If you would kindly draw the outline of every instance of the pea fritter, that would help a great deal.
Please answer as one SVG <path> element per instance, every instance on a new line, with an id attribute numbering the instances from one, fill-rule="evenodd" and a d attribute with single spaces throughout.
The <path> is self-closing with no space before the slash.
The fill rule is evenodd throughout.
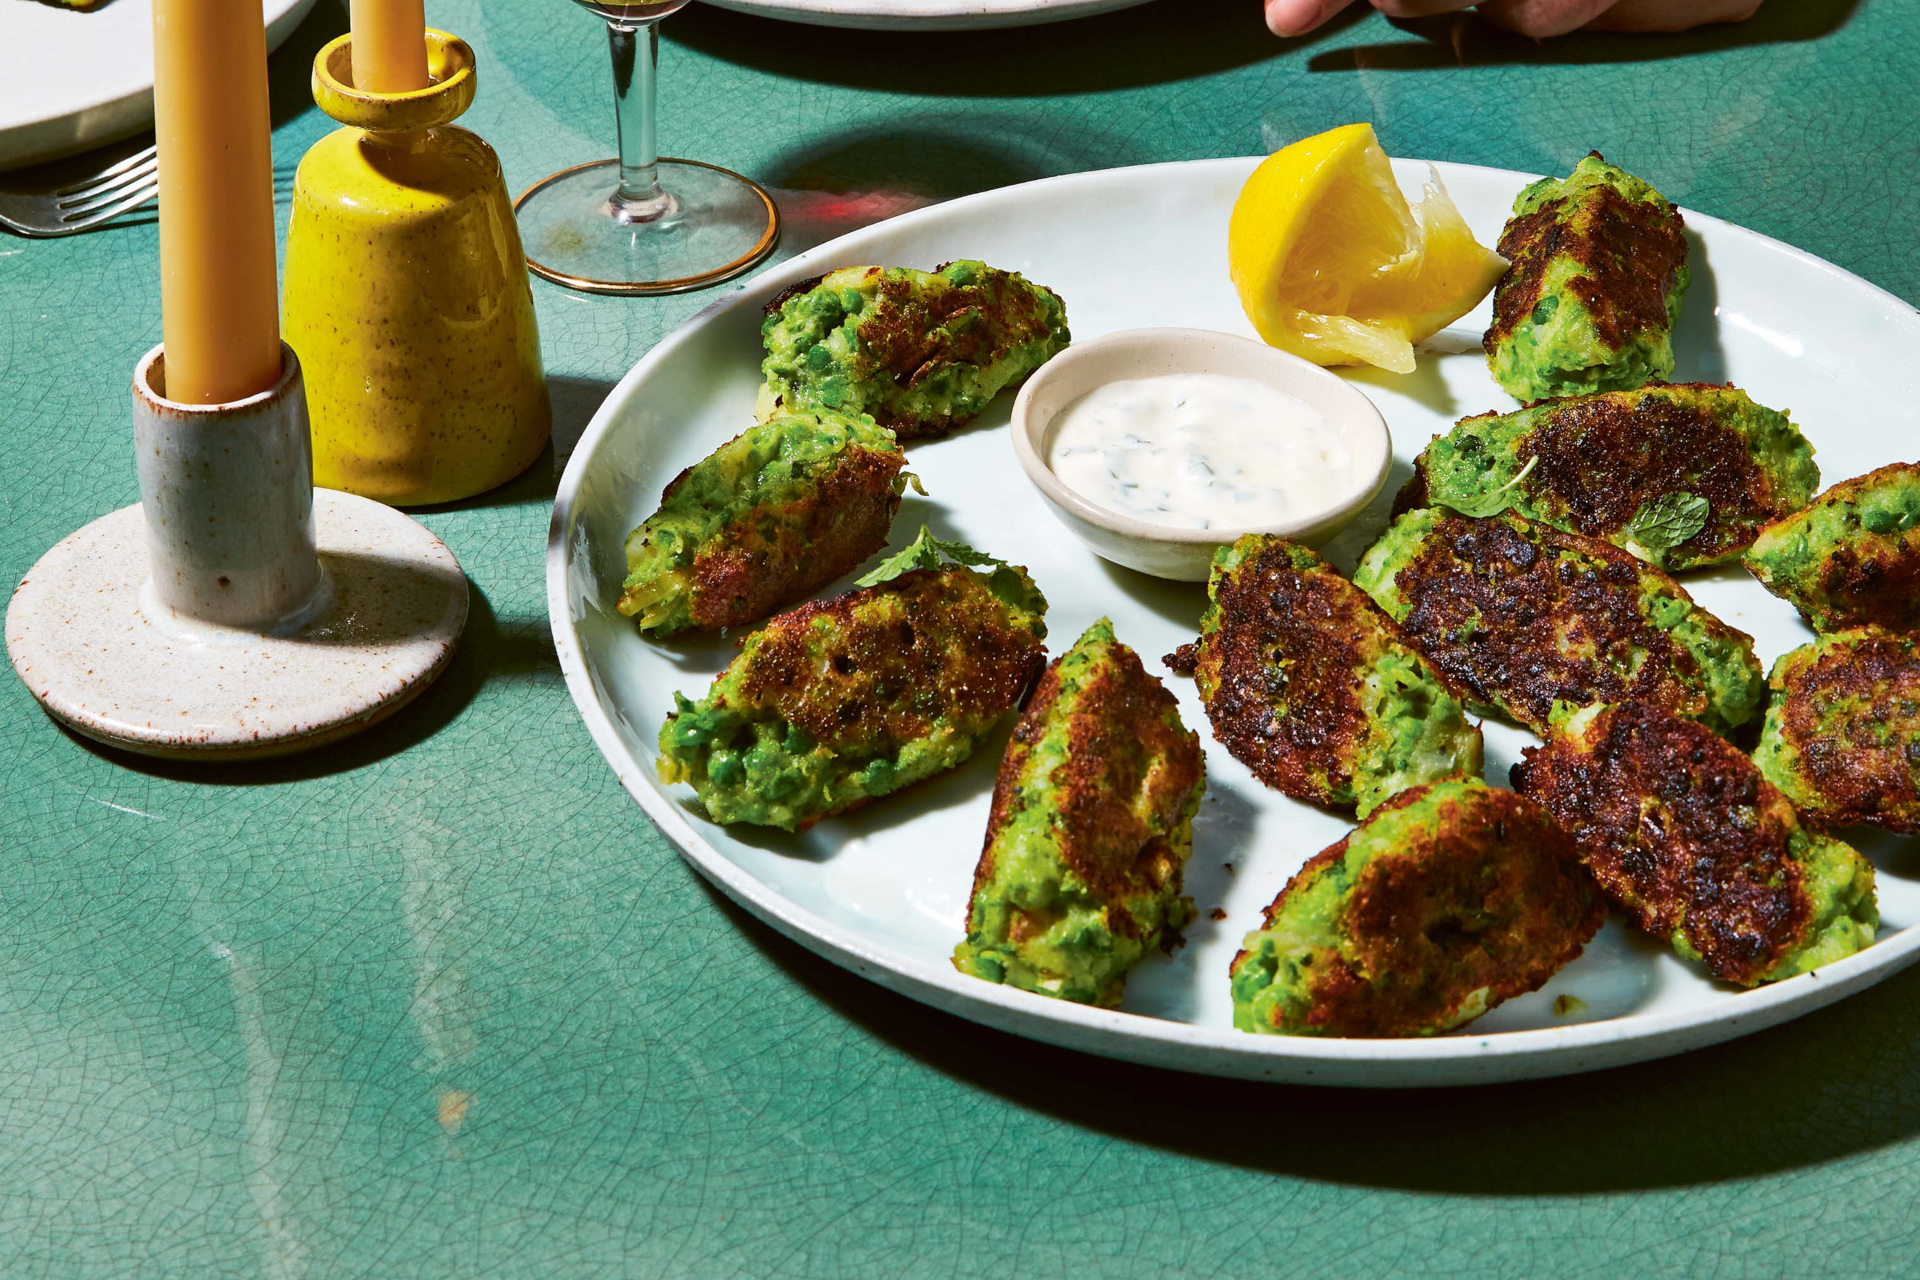
<path id="1" fill-rule="evenodd" d="M 1821 633 L 1870 623 L 1898 631 L 1920 630 L 1920 464 L 1896 463 L 1834 485 L 1803 510 L 1780 519 L 1762 530 L 1744 560 L 1748 569 L 1770 592 L 1791 602 Z"/>
<path id="2" fill-rule="evenodd" d="M 1537 989 L 1579 954 L 1604 921 L 1605 905 L 1580 867 L 1573 844 L 1540 806 L 1512 792 L 1463 778 L 1408 790 L 1388 801 L 1346 838 L 1312 858 L 1268 907 L 1264 929 L 1250 933 L 1231 967 L 1235 1026 L 1248 1032 L 1386 1038 L 1427 1035 L 1454 1030 L 1512 997 Z"/>
<path id="3" fill-rule="evenodd" d="M 656 640 L 690 628 L 712 630 L 756 621 L 846 573 L 884 546 L 908 476 L 893 433 L 867 418 L 816 410 L 782 413 L 747 430 L 677 476 L 664 490 L 660 507 L 626 541 L 629 571 L 617 609 L 637 619 L 641 633 Z"/>
<path id="4" fill-rule="evenodd" d="M 744 822 L 798 831 L 962 763 L 1005 713 L 1015 708 L 1044 668 L 1045 600 L 1022 568 L 1004 565 L 988 573 L 952 565 L 906 572 L 888 582 L 782 613 L 752 635 L 698 704 L 679 694 L 659 734 L 661 778 L 691 784 L 706 815 L 719 824 Z"/>
<path id="5" fill-rule="evenodd" d="M 1573 706 L 1642 697 L 1724 733 L 1748 722 L 1758 711 L 1765 684 L 1750 638 L 1702 610 L 1676 581 L 1614 546 L 1509 515 L 1481 520 L 1425 508 L 1402 515 L 1363 556 L 1353 580 L 1379 604 L 1434 666 L 1464 689 L 1474 704 L 1493 708 L 1539 732 L 1547 732 L 1557 701 Z"/>
<path id="6" fill-rule="evenodd" d="M 1166 658 L 1173 669 L 1193 671 L 1216 738 L 1264 783 L 1288 795 L 1336 806 L 1356 805 L 1362 816 L 1399 790 L 1455 775 L 1477 775 L 1483 767 L 1483 739 L 1449 680 L 1434 670 L 1369 599 L 1309 549 L 1271 535 L 1247 535 L 1215 554 L 1199 640 Z"/>
<path id="7" fill-rule="evenodd" d="M 1820 482 L 1811 447 L 1787 414 L 1756 404 L 1743 390 L 1712 384 L 1674 384 L 1548 401 L 1511 413 L 1464 418 L 1448 435 L 1435 438 L 1416 460 L 1415 474 L 1396 501 L 1396 511 L 1441 504 L 1473 511 L 1472 502 L 1501 491 L 1516 514 L 1617 545 L 1672 572 L 1731 560 L 1752 542 L 1762 526 L 1804 506 Z"/>
<path id="8" fill-rule="evenodd" d="M 1156 948 L 1170 948 L 1194 913 L 1191 900 L 1182 896 L 1183 870 L 1192 848 L 1192 822 L 1205 790 L 1204 758 L 1197 735 L 1182 725 L 1175 699 L 1101 618 L 1044 675 L 1013 733 L 999 771 L 984 848 L 976 870 L 965 939 L 955 950 L 954 965 L 973 976 L 1072 1001 L 1110 1006 L 1119 1002 L 1128 971 Z"/>
<path id="9" fill-rule="evenodd" d="M 766 305 L 763 415 L 779 402 L 791 408 L 823 408 L 868 414 L 906 439 L 940 436 L 980 414 L 999 391 L 1016 383 L 1067 346 L 1070 338 L 1064 304 L 1056 294 L 1015 274 L 963 259 L 931 271 L 873 266 L 845 268 L 792 286 Z"/>
<path id="10" fill-rule="evenodd" d="M 1604 891 L 1642 930 L 1667 938 L 1682 957 L 1702 962 L 1713 976 L 1745 987 L 1782 979 L 1834 962 L 1871 944 L 1878 924 L 1873 867 L 1849 845 L 1803 827 L 1790 802 L 1745 755 L 1701 726 L 1642 702 L 1588 707 L 1565 719 L 1544 748 L 1527 748 L 1512 773 L 1515 788 L 1541 802 L 1579 846 L 1582 859 Z"/>
<path id="11" fill-rule="evenodd" d="M 1876 628 L 1858 628 L 1826 635 L 1779 658 L 1768 676 L 1772 697 L 1754 759 L 1763 774 L 1789 798 L 1804 817 L 1823 825 L 1873 824 L 1904 833 L 1920 833 L 1920 641 Z"/>
<path id="12" fill-rule="evenodd" d="M 1658 190 L 1593 153 L 1580 161 L 1566 179 L 1543 179 L 1522 190 L 1496 248 L 1512 265 L 1494 290 L 1494 321 L 1483 339 L 1489 365 L 1498 384 L 1522 402 L 1595 391 L 1629 389 L 1669 377 L 1674 367 L 1671 337 L 1690 278 L 1682 215 Z"/>

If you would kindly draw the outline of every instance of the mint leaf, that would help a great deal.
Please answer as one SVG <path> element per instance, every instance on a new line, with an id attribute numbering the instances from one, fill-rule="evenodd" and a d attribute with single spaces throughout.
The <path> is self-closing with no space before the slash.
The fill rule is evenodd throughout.
<path id="1" fill-rule="evenodd" d="M 1668 551 L 1696 535 L 1705 527 L 1710 511 L 1708 499 L 1683 491 L 1673 491 L 1650 500 L 1642 505 L 1624 531 L 1629 541 L 1656 555 Z"/>
<path id="2" fill-rule="evenodd" d="M 1438 497 L 1432 498 L 1435 505 L 1444 506 L 1466 516 L 1478 518 L 1491 517 L 1507 509 L 1518 495 L 1516 488 L 1538 464 L 1537 454 L 1526 463 L 1521 471 L 1505 484 L 1492 491 L 1460 498 Z"/>
<path id="3" fill-rule="evenodd" d="M 906 548 L 885 560 L 871 572 L 857 579 L 855 585 L 862 588 L 876 586 L 914 570 L 939 568 L 947 560 L 970 566 L 1008 567 L 1005 561 L 975 550 L 964 543 L 936 539 L 924 525 L 917 538 Z"/>

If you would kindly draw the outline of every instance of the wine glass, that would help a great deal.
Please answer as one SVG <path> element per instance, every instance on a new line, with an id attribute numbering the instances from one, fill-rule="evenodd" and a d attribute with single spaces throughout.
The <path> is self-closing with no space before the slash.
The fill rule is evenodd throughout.
<path id="1" fill-rule="evenodd" d="M 665 294 L 711 285 L 747 270 L 771 253 L 778 236 L 779 214 L 767 192 L 749 179 L 707 163 L 658 156 L 656 138 L 657 23 L 684 6 L 689 0 L 577 0 L 607 23 L 613 67 L 619 158 L 578 165 L 551 175 L 526 190 L 514 204 L 531 271 L 568 288 L 611 294 Z"/>

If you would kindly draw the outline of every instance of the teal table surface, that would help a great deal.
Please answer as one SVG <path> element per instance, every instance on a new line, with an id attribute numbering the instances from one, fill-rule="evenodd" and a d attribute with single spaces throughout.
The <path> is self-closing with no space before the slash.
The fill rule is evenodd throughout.
<path id="1" fill-rule="evenodd" d="M 1911 1276 L 1920 1273 L 1920 971 L 1779 1029 L 1682 1058 L 1581 1078 L 1467 1092 L 1361 1093 L 1234 1084 L 1131 1067 L 1034 1045 L 926 1010 L 831 967 L 735 909 L 687 868 L 614 782 L 566 697 L 544 614 L 543 550 L 563 456 L 615 379 L 715 293 L 663 300 L 591 298 L 535 283 L 557 414 L 557 450 L 501 492 L 424 515 L 472 578 L 473 618 L 453 668 L 424 699 L 364 738 L 281 763 L 204 770 L 108 755 L 58 731 L 10 676 L 0 692 L 0 1277 L 649 1276 Z M 777 189 L 795 251 L 862 217 L 1044 175 L 1133 163 L 1254 153 L 1343 122 L 1372 119 L 1391 153 L 1546 172 L 1598 147 L 1685 204 L 1784 239 L 1920 302 L 1920 2 L 1771 0 L 1749 25 L 1678 37 L 1523 41 L 1466 17 L 1392 24 L 1368 11 L 1301 42 L 1268 37 L 1252 0 L 1161 0 L 1138 10 L 1046 29 L 938 36 L 832 33 L 693 6 L 665 25 L 663 151 L 732 166 Z M 155 228 L 150 216 L 61 242 L 0 241 L 0 569 L 13 582 L 60 536 L 136 498 L 127 391 L 134 360 L 159 337 Z M 562 0 L 429 0 L 428 18 L 474 43 L 481 89 L 467 122 L 497 146 L 512 189 L 612 150 L 606 43 L 595 20 Z M 324 0 L 272 63 L 280 215 L 298 156 L 330 126 L 307 97 L 312 53 L 346 26 L 343 0 Z"/>

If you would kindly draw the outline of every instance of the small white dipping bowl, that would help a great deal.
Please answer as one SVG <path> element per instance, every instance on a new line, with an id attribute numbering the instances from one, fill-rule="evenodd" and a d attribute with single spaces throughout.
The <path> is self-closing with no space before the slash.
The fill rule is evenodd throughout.
<path id="1" fill-rule="evenodd" d="M 1174 328 L 1123 330 L 1074 344 L 1030 375 L 1012 410 L 1012 441 L 1021 466 L 1059 520 L 1103 558 L 1152 576 L 1185 581 L 1206 580 L 1214 551 L 1247 533 L 1277 534 L 1316 548 L 1332 538 L 1379 494 L 1392 462 L 1391 438 L 1383 416 L 1365 395 L 1337 376 L 1305 360 L 1253 340 L 1216 331 Z M 1283 523 L 1237 528 L 1193 530 L 1153 524 L 1102 507 L 1069 488 L 1048 465 L 1052 423 L 1060 411 L 1099 386 L 1114 381 L 1194 372 L 1258 380 L 1319 410 L 1352 450 L 1354 477 L 1348 490 L 1325 493 L 1323 504 Z"/>

